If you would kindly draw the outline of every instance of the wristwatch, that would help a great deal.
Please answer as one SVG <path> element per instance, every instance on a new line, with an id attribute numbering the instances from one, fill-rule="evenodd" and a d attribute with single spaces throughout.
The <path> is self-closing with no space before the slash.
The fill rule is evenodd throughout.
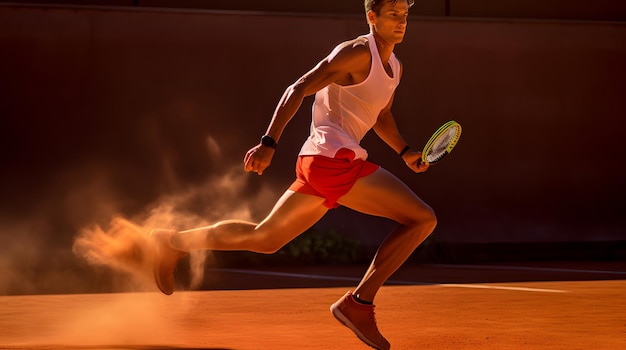
<path id="1" fill-rule="evenodd" d="M 264 135 L 261 139 L 261 144 L 268 147 L 275 149 L 277 147 L 277 143 L 272 137 L 268 135 Z"/>

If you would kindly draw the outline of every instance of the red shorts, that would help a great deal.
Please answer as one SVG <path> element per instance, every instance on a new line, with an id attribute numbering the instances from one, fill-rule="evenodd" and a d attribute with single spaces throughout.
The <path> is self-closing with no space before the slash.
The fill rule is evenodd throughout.
<path id="1" fill-rule="evenodd" d="M 337 153 L 334 158 L 322 156 L 299 156 L 296 165 L 296 174 L 297 178 L 288 189 L 296 192 L 318 196 L 326 199 L 324 205 L 329 208 L 335 208 L 339 206 L 338 199 L 347 193 L 358 179 L 371 174 L 380 168 L 378 165 L 361 159 L 353 159 L 355 155 L 353 151 L 346 149 L 340 149 Z"/>

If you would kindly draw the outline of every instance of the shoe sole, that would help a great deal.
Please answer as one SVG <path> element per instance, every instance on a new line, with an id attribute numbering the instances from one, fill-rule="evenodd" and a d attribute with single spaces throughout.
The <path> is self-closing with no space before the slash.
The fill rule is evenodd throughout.
<path id="1" fill-rule="evenodd" d="M 162 284 L 160 277 L 160 267 L 156 260 L 153 263 L 153 274 L 156 284 L 158 288 L 162 293 L 166 295 L 170 295 L 173 294 L 174 290 L 165 289 Z M 161 247 L 157 245 L 155 248 L 157 252 L 157 256 L 160 256 L 161 252 Z M 153 235 L 152 232 L 151 235 Z"/>
<path id="2" fill-rule="evenodd" d="M 166 290 L 163 286 L 160 279 L 159 269 L 158 268 L 154 268 L 153 271 L 154 278 L 157 286 L 162 293 L 166 295 L 171 295 L 175 291 L 171 290 Z"/>
<path id="3" fill-rule="evenodd" d="M 349 320 L 337 307 L 333 304 L 330 309 L 334 317 L 342 324 L 354 332 L 357 337 L 366 344 L 371 347 L 378 350 L 386 350 L 380 347 L 374 343 L 362 334 Z"/>

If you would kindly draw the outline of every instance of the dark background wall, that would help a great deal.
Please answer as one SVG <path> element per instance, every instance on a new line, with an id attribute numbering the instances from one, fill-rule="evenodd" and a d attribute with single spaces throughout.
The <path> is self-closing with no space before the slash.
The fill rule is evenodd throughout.
<path id="1" fill-rule="evenodd" d="M 416 0 L 411 12 L 413 16 L 433 16 L 513 18 L 542 19 L 610 21 L 626 21 L 626 3 L 620 0 L 598 0 L 594 1 L 576 0 L 512 0 L 504 1 L 482 0 Z M 349 14 L 363 16 L 363 1 L 311 0 L 296 1 L 290 0 L 242 0 L 234 1 L 212 0 L 34 0 L 14 0 L 13 3 L 63 4 L 87 5 L 177 8 L 273 12 L 292 13 L 302 13 Z"/>
<path id="2" fill-rule="evenodd" d="M 0 234 L 4 242 L 0 267 L 4 273 L 17 274 L 21 268 L 67 269 L 73 237 L 83 227 L 95 224 L 106 225 L 112 216 L 144 217 L 147 210 L 170 205 L 209 222 L 235 216 L 259 220 L 292 180 L 294 159 L 308 131 L 310 98 L 305 103 L 284 134 L 273 165 L 262 177 L 244 173 L 240 162 L 247 149 L 257 143 L 284 88 L 319 61 L 340 41 L 369 31 L 362 16 L 289 15 L 132 8 L 48 7 L 0 4 L 0 147 L 3 161 L 0 188 Z M 451 156 L 424 174 L 412 174 L 389 148 L 371 134 L 363 140 L 372 160 L 395 172 L 437 211 L 440 222 L 432 241 L 451 244 L 490 243 L 614 242 L 625 240 L 623 155 L 626 147 L 622 143 L 626 98 L 626 27 L 623 23 L 539 21 L 421 17 L 411 19 L 405 42 L 395 51 L 406 67 L 393 110 L 407 140 L 420 146 L 441 123 L 454 118 L 464 126 L 462 140 Z M 361 238 L 366 245 L 376 246 L 393 225 L 385 220 L 365 217 L 345 209 L 333 210 L 318 226 Z M 192 220 L 183 222 L 183 226 L 198 223 Z"/>

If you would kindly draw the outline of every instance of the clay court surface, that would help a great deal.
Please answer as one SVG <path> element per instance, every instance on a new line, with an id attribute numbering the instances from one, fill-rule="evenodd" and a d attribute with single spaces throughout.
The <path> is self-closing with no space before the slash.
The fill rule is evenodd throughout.
<path id="1" fill-rule="evenodd" d="M 284 269 L 225 269 L 209 271 L 216 286 L 233 290 L 179 291 L 170 297 L 154 292 L 63 295 L 0 296 L 0 349 L 168 349 L 369 349 L 348 330 L 338 323 L 329 312 L 329 306 L 355 284 L 364 267 L 337 267 L 324 266 Z M 411 265 L 403 267 L 380 292 L 376 300 L 379 327 L 395 349 L 626 349 L 626 262 L 616 263 L 522 263 L 514 265 Z"/>

